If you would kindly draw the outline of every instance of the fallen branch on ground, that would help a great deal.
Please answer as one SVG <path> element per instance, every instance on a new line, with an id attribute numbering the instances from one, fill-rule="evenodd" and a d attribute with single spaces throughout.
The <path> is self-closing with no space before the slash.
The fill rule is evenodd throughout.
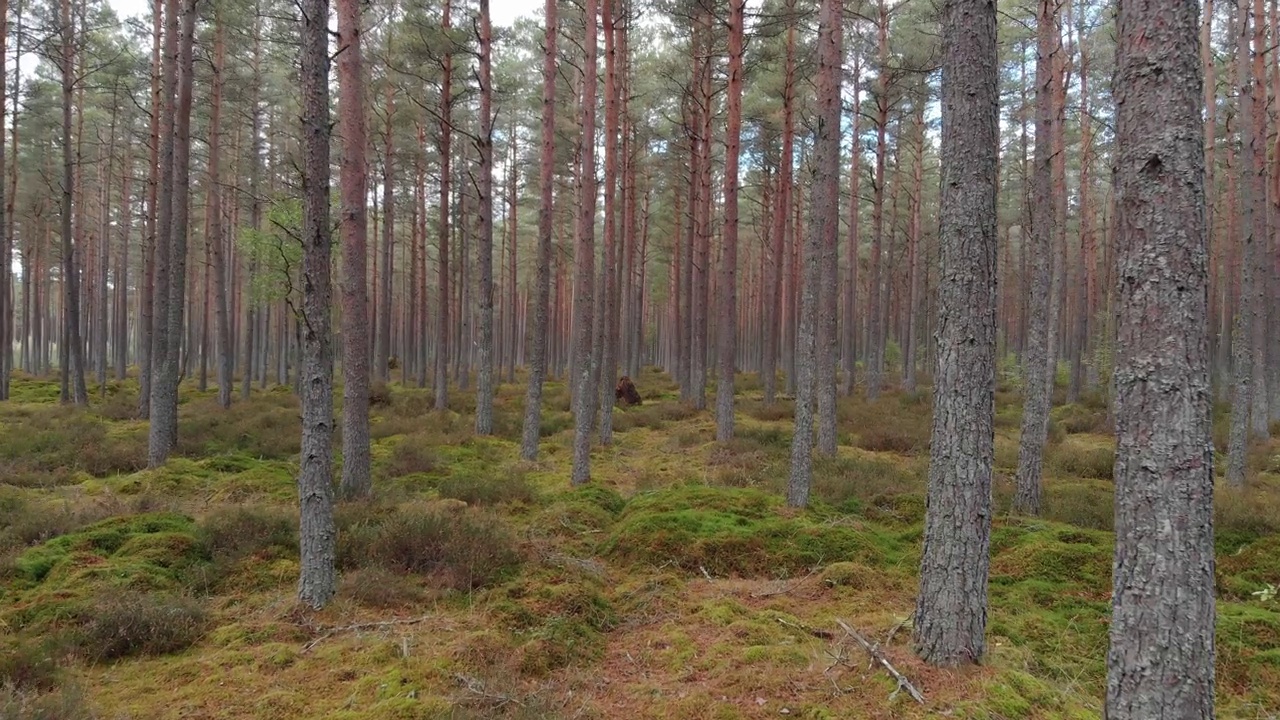
<path id="1" fill-rule="evenodd" d="M 826 630 L 818 629 L 801 624 L 788 621 L 780 617 L 775 618 L 781 625 L 792 628 L 819 638 L 826 639 L 834 639 L 834 634 Z"/>
<path id="2" fill-rule="evenodd" d="M 304 645 L 302 649 L 303 653 L 307 652 L 323 641 L 340 633 L 367 630 L 384 629 L 390 627 L 418 624 L 428 620 L 432 616 L 423 616 L 414 618 L 367 622 L 329 628 L 321 634 Z"/>
<path id="3" fill-rule="evenodd" d="M 483 681 L 478 678 L 462 674 L 455 674 L 455 681 L 470 694 L 472 701 L 477 701 L 496 709 L 512 704 L 523 707 L 524 703 L 518 699 L 504 693 L 489 690 Z"/>
<path id="4" fill-rule="evenodd" d="M 808 574 L 793 583 L 778 590 L 759 593 L 751 593 L 750 597 L 758 599 L 782 595 L 789 593 L 796 589 L 810 578 L 816 574 L 818 568 L 815 566 Z"/>
<path id="5" fill-rule="evenodd" d="M 906 690 L 910 696 L 920 704 L 924 704 L 923 696 L 908 679 L 891 664 L 880 651 L 878 645 L 873 645 L 844 621 L 836 618 L 836 623 L 852 638 L 861 645 L 874 661 L 879 663 L 898 683 L 898 687 L 890 697 L 892 697 L 902 690 Z"/>

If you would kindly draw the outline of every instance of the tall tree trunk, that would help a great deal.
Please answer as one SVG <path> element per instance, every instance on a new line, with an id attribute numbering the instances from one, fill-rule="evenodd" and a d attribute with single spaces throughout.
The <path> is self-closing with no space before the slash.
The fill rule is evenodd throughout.
<path id="1" fill-rule="evenodd" d="M 392 292 L 395 233 L 395 165 L 396 155 L 393 123 L 395 95 L 393 83 L 388 83 L 386 93 L 384 136 L 382 244 L 379 266 L 378 287 L 379 296 L 376 309 L 376 329 L 374 363 L 374 376 L 385 382 L 390 380 L 392 317 L 393 313 Z M 388 34 L 387 45 L 390 53 L 392 38 Z"/>
<path id="2" fill-rule="evenodd" d="M 13 353 L 14 301 L 12 267 L 12 235 L 8 228 L 7 205 L 4 172 L 6 158 L 4 138 L 0 136 L 0 400 L 9 400 Z M 7 86 L 7 56 L 8 0 L 0 0 L 0 131 L 4 129 L 5 97 Z M 16 153 L 14 159 L 16 165 Z"/>
<path id="3" fill-rule="evenodd" d="M 618 243 L 617 239 L 618 221 L 617 205 L 619 177 L 618 169 L 619 129 L 619 92 L 616 35 L 616 0 L 603 0 L 601 9 L 604 30 L 605 74 L 604 88 L 605 122 L 605 157 L 603 203 L 603 260 L 600 276 L 600 313 L 597 319 L 599 334 L 596 351 L 599 355 L 600 432 L 601 443 L 607 445 L 612 443 L 612 413 L 614 405 L 617 361 L 619 296 L 617 278 Z"/>
<path id="4" fill-rule="evenodd" d="M 440 173 L 440 197 L 439 206 L 440 218 L 438 239 L 439 281 L 438 317 L 434 389 L 436 410 L 443 411 L 448 407 L 448 373 L 450 326 L 449 250 L 451 166 L 452 100 L 452 47 L 446 50 L 442 60 L 441 101 L 439 129 Z M 451 26 L 451 0 L 444 0 L 441 28 L 447 32 Z"/>
<path id="5" fill-rule="evenodd" d="M 330 281 L 331 247 L 329 212 L 330 164 L 328 20 L 328 0 L 303 0 L 300 54 L 303 146 L 302 191 L 303 196 L 302 323 L 302 365 L 299 370 L 302 392 L 302 441 L 298 482 L 300 505 L 300 575 L 297 595 L 303 604 L 318 609 L 326 605 L 335 593 L 335 532 L 332 497 L 333 369 L 330 331 L 331 293 Z"/>
<path id="6" fill-rule="evenodd" d="M 534 319 L 530 342 L 529 373 L 522 438 L 521 455 L 526 460 L 536 460 L 540 435 L 540 419 L 543 382 L 547 372 L 552 249 L 554 173 L 555 163 L 555 110 L 557 69 L 556 42 L 558 34 L 557 0 L 546 0 L 543 67 L 542 111 L 542 128 L 539 164 L 539 203 L 537 259 L 533 309 Z"/>
<path id="7" fill-rule="evenodd" d="M 169 419 L 170 407 L 176 412 L 176 404 L 168 401 L 164 379 L 171 338 L 168 328 L 173 229 L 175 130 L 176 112 L 175 98 L 178 82 L 178 41 L 181 0 L 166 0 L 164 11 L 164 36 L 160 70 L 161 88 L 159 108 L 161 119 L 158 182 L 154 240 L 154 277 L 152 287 L 152 319 L 150 325 L 151 343 L 149 379 L 150 396 L 148 403 L 150 419 L 148 459 L 151 468 L 162 464 L 167 457 L 170 443 L 167 431 L 170 426 L 176 426 L 176 417 Z M 176 334 L 172 344 L 178 344 Z"/>
<path id="8" fill-rule="evenodd" d="M 913 128 L 916 132 L 916 151 L 912 167 L 912 190 L 910 196 L 910 214 L 908 234 L 908 295 L 906 305 L 907 327 L 903 357 L 903 389 L 909 393 L 914 393 L 916 389 L 918 329 L 918 306 L 920 301 L 922 268 L 924 254 L 921 250 L 921 226 L 924 154 L 926 149 L 924 108 L 925 96 L 917 99 Z M 922 96 L 927 92 L 927 88 L 920 88 Z"/>
<path id="9" fill-rule="evenodd" d="M 771 405 L 776 399 L 777 363 L 782 322 L 782 289 L 786 266 L 786 233 L 790 214 L 792 185 L 794 120 L 793 113 L 796 31 L 795 0 L 786 0 L 787 42 L 783 95 L 783 124 L 779 162 L 779 179 L 771 232 L 771 261 L 766 266 L 765 289 L 766 293 L 763 361 L 762 365 L 764 402 Z"/>
<path id="10" fill-rule="evenodd" d="M 852 114 L 850 119 L 852 138 L 850 180 L 850 198 L 848 210 L 848 221 L 849 235 L 846 246 L 847 277 L 843 301 L 844 322 L 842 343 L 843 375 L 842 395 L 852 396 L 856 378 L 856 361 L 859 320 L 856 314 L 857 304 L 859 252 L 860 241 L 859 224 L 860 217 L 861 145 L 859 137 L 861 120 L 860 85 L 860 55 L 854 49 L 853 96 Z"/>
<path id="11" fill-rule="evenodd" d="M 1080 210 L 1081 260 L 1084 278 L 1078 289 L 1080 302 L 1076 324 L 1078 345 L 1077 364 L 1085 364 L 1083 385 L 1092 391 L 1097 389 L 1099 381 L 1098 362 L 1092 357 L 1082 360 L 1092 348 L 1094 329 L 1094 315 L 1098 308 L 1097 289 L 1097 242 L 1092 195 L 1092 178 L 1094 152 L 1092 122 L 1088 82 L 1089 60 L 1086 43 L 1082 39 L 1079 43 L 1080 63 L 1080 129 L 1081 145 L 1079 202 Z"/>
<path id="12" fill-rule="evenodd" d="M 843 114 L 838 99 L 833 117 L 835 138 L 824 152 L 831 152 L 835 157 L 832 168 L 819 174 L 820 181 L 828 183 L 825 202 L 830 206 L 821 211 L 828 216 L 822 225 L 823 229 L 821 256 L 819 260 L 820 274 L 816 342 L 815 394 L 817 415 L 817 450 L 821 455 L 832 457 L 837 453 L 837 425 L 836 410 L 837 388 L 836 366 L 838 351 L 838 321 L 837 312 L 839 301 L 838 260 L 839 212 L 839 172 L 840 138 L 839 119 Z M 836 32 L 836 42 L 840 46 L 840 32 Z M 825 162 L 827 158 L 820 157 L 819 164 Z M 838 56 L 843 63 L 843 50 Z"/>
<path id="13" fill-rule="evenodd" d="M 249 184 L 250 204 L 250 225 L 255 232 L 261 231 L 262 221 L 262 201 L 260 195 L 263 147 L 262 134 L 262 111 L 260 99 L 262 42 L 261 37 L 261 13 L 256 13 L 252 31 L 253 37 L 252 64 L 253 82 L 251 109 L 252 137 L 251 143 L 252 153 Z M 244 399 L 249 399 L 257 360 L 255 339 L 260 321 L 265 321 L 266 313 L 259 317 L 260 310 L 250 291 L 246 296 L 244 322 L 244 370 L 241 393 Z M 257 273 L 257 257 L 250 252 L 246 282 L 247 287 L 252 287 Z M 266 372 L 264 361 L 261 369 L 262 377 L 265 382 Z M 262 344 L 265 348 L 265 330 Z"/>
<path id="14" fill-rule="evenodd" d="M 493 433 L 494 366 L 493 207 L 493 142 L 492 33 L 490 23 L 489 0 L 479 0 L 479 36 L 480 51 L 479 72 L 480 94 L 480 134 L 476 144 L 480 156 L 478 190 L 479 198 L 479 236 L 478 241 L 480 310 L 477 385 L 476 432 L 479 436 Z"/>
<path id="15" fill-rule="evenodd" d="M 1236 62 L 1239 87 L 1238 117 L 1240 130 L 1239 180 L 1237 186 L 1240 201 L 1238 215 L 1240 219 L 1241 238 L 1239 250 L 1239 299 L 1235 316 L 1232 346 L 1233 387 L 1229 436 L 1227 477 L 1229 486 L 1242 488 L 1245 481 L 1251 410 L 1256 395 L 1252 390 L 1254 354 L 1251 339 L 1256 301 L 1254 287 L 1257 281 L 1254 262 L 1255 246 L 1263 240 L 1256 230 L 1257 226 L 1254 176 L 1256 172 L 1255 154 L 1258 146 L 1255 141 L 1255 127 L 1252 121 L 1255 98 L 1251 83 L 1250 58 L 1250 0 L 1239 0 L 1238 6 Z"/>
<path id="16" fill-rule="evenodd" d="M 341 494 L 346 498 L 365 498 L 371 493 L 371 463 L 369 409 L 368 303 L 367 272 L 367 137 L 365 113 L 365 90 L 362 55 L 361 3 L 357 0 L 337 0 L 339 109 L 343 148 L 340 175 L 340 225 L 343 267 L 341 283 L 342 323 L 343 410 Z"/>
<path id="17" fill-rule="evenodd" d="M 889 50 L 888 41 L 889 11 L 886 0 L 878 0 L 878 57 L 876 103 L 876 126 L 877 140 L 873 206 L 873 232 L 868 283 L 869 346 L 867 350 L 867 399 L 875 400 L 881 395 L 883 379 L 885 331 L 883 317 L 881 288 L 884 233 L 885 167 L 888 150 L 886 137 L 890 106 L 888 79 Z"/>
<path id="18" fill-rule="evenodd" d="M 228 264 L 225 257 L 223 236 L 220 176 L 221 112 L 225 58 L 224 26 L 215 6 L 214 11 L 215 28 L 212 113 L 209 132 L 209 150 L 208 167 L 209 177 L 208 200 L 210 207 L 209 240 L 212 250 L 214 284 L 214 302 L 217 343 L 219 402 L 223 408 L 230 407 L 233 382 L 233 350 L 231 338 L 231 324 L 228 312 Z"/>
<path id="19" fill-rule="evenodd" d="M 1188 719 L 1214 717 L 1214 623 L 1213 460 L 1210 413 L 1212 398 L 1208 372 L 1206 239 L 1204 216 L 1201 68 L 1197 54 L 1197 2 L 1190 0 L 1158 5 L 1121 0 L 1119 13 L 1115 93 L 1117 104 L 1117 204 L 1121 219 L 1116 246 L 1117 314 L 1115 388 L 1116 436 L 1116 540 L 1105 716 L 1114 720 L 1158 717 Z"/>
<path id="20" fill-rule="evenodd" d="M 133 146 L 129 143 L 121 173 L 120 234 L 120 255 L 117 278 L 116 331 L 114 350 L 115 372 L 117 380 L 125 380 L 129 354 L 129 258 L 129 242 L 132 231 L 133 211 L 131 190 L 134 169 Z M 4 104 L 0 99 L 0 108 Z"/>
<path id="21" fill-rule="evenodd" d="M 1037 516 L 1041 509 L 1043 463 L 1054 375 L 1053 336 L 1056 331 L 1052 308 L 1055 302 L 1052 280 L 1057 249 L 1054 242 L 1053 140 L 1056 130 L 1055 98 L 1059 79 L 1056 57 L 1061 50 L 1056 0 L 1040 0 L 1037 24 L 1036 105 L 1036 126 L 1034 146 L 1033 190 L 1031 240 L 1034 271 L 1031 281 L 1031 306 L 1025 362 L 1024 405 L 1014 511 Z"/>
<path id="22" fill-rule="evenodd" d="M 590 478 L 590 447 L 596 397 L 592 380 L 593 289 L 594 283 L 596 181 L 594 157 L 597 71 L 597 0 L 586 0 L 584 14 L 584 51 L 580 156 L 578 226 L 575 253 L 575 292 L 573 300 L 574 326 L 574 381 L 577 386 L 574 401 L 575 430 L 571 484 L 584 485 Z"/>
<path id="23" fill-rule="evenodd" d="M 913 641 L 917 654 L 929 664 L 948 666 L 978 663 L 984 654 L 991 517 L 991 487 L 994 446 L 994 418 L 997 222 L 998 62 L 995 3 L 991 0 L 947 0 L 943 13 L 942 141 L 939 314 L 936 347 L 934 406 L 923 551 Z"/>
<path id="24" fill-rule="evenodd" d="M 801 312 L 797 344 L 795 420 L 787 501 L 792 508 L 807 506 L 812 480 L 812 460 L 814 407 L 816 399 L 817 359 L 821 294 L 819 287 L 824 275 L 819 263 L 829 258 L 828 238 L 838 232 L 838 197 L 840 126 L 841 108 L 840 99 L 842 56 L 842 0 L 823 0 L 819 12 L 817 118 L 815 148 L 817 167 L 810 207 L 810 222 L 804 245 L 804 271 Z M 828 299 L 834 301 L 834 287 Z"/>
<path id="25" fill-rule="evenodd" d="M 724 191 L 724 225 L 720 268 L 718 340 L 717 421 L 716 437 L 719 442 L 728 442 L 734 436 L 734 378 L 737 349 L 737 329 L 738 315 L 737 300 L 739 156 L 741 135 L 743 54 L 745 11 L 745 0 L 730 0 L 728 86 Z"/>
<path id="26" fill-rule="evenodd" d="M 63 158 L 61 220 L 63 307 L 63 330 L 60 345 L 61 398 L 63 403 L 73 401 L 79 405 L 87 404 L 88 399 L 84 376 L 84 347 L 81 337 L 81 313 L 79 291 L 79 270 L 73 244 L 72 221 L 74 184 L 73 173 L 75 162 L 72 146 L 72 109 L 76 67 L 76 30 L 72 17 L 71 0 L 61 0 L 60 52 L 62 96 L 62 120 L 61 137 Z"/>
<path id="27" fill-rule="evenodd" d="M 1252 434 L 1259 438 L 1268 438 L 1270 417 L 1268 410 L 1267 380 L 1268 370 L 1267 360 L 1268 316 L 1267 298 L 1268 278 L 1272 275 L 1267 268 L 1268 254 L 1266 173 L 1267 157 L 1267 91 L 1265 83 L 1264 56 L 1268 51 L 1263 0 L 1254 0 L 1253 27 L 1253 57 L 1250 84 L 1252 96 L 1252 153 L 1254 164 L 1251 170 L 1250 181 L 1253 185 L 1252 200 L 1254 207 L 1252 212 L 1254 241 L 1252 245 L 1252 255 L 1246 255 L 1244 261 L 1254 264 L 1253 296 L 1250 308 L 1250 337 L 1253 357 L 1251 367 L 1252 372 L 1250 413 Z"/>

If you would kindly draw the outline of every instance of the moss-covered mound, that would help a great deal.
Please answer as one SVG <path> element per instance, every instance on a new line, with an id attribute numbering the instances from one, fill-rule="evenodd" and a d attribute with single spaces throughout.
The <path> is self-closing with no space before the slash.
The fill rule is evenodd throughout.
<path id="1" fill-rule="evenodd" d="M 872 535 L 847 525 L 822 523 L 811 513 L 793 513 L 783 509 L 781 497 L 756 490 L 684 485 L 635 496 L 625 508 L 605 548 L 608 555 L 627 562 L 660 566 L 672 564 L 688 571 L 749 577 L 787 574 L 819 564 L 843 560 L 859 560 L 870 563 L 882 561 L 883 553 Z"/>

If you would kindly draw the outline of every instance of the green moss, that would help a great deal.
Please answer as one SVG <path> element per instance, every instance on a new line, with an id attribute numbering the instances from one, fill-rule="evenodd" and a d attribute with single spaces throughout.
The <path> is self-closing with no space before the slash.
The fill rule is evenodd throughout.
<path id="1" fill-rule="evenodd" d="M 1095 591 L 1104 591 L 1110 584 L 1112 565 L 1112 550 L 1109 538 L 1105 534 L 1074 529 L 1064 526 L 1047 526 L 1032 532 L 1016 533 L 1008 529 L 998 531 L 999 541 L 993 541 L 991 571 L 992 582 L 1013 582 L 1032 579 L 1057 584 L 1079 585 Z"/>
<path id="2" fill-rule="evenodd" d="M 752 489 L 713 489 L 697 486 L 682 486 L 638 496 L 629 503 L 604 548 L 608 554 L 625 561 L 659 566 L 670 563 L 691 572 L 705 571 L 718 575 L 757 576 L 799 571 L 825 562 L 853 558 L 875 563 L 884 557 L 872 534 L 847 526 L 826 526 L 816 522 L 812 515 L 786 516 L 780 512 L 780 498 Z"/>
<path id="3" fill-rule="evenodd" d="M 602 634 L 586 623 L 562 617 L 555 617 L 530 632 L 528 640 L 521 649 L 520 671 L 529 675 L 542 675 L 561 668 L 597 660 L 603 654 L 604 642 Z"/>
<path id="4" fill-rule="evenodd" d="M 137 536 L 160 534 L 167 535 L 160 543 L 174 543 L 173 534 L 185 534 L 190 537 L 195 527 L 189 517 L 166 513 L 157 513 L 110 519 L 90 526 L 77 532 L 56 538 L 23 553 L 16 561 L 16 566 L 22 577 L 31 582 L 40 582 L 58 565 L 74 554 L 89 555 L 105 558 L 114 554 Z M 149 541 L 133 545 L 133 550 L 146 551 L 146 558 L 134 558 L 139 560 L 156 559 L 155 542 Z M 175 558 L 170 556 L 162 567 L 171 567 Z M 181 548 L 180 555 L 192 549 L 192 544 Z"/>
<path id="5" fill-rule="evenodd" d="M 1240 599 L 1249 599 L 1254 592 L 1264 589 L 1267 585 L 1280 586 L 1280 536 L 1273 535 L 1250 542 L 1229 555 L 1218 559 L 1216 570 L 1219 591 L 1228 597 Z"/>

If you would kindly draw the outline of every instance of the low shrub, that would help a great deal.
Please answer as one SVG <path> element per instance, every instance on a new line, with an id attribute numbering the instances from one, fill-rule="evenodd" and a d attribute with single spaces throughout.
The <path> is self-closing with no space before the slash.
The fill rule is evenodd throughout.
<path id="1" fill-rule="evenodd" d="M 1111 430 L 1105 405 L 1100 408 L 1089 407 L 1083 404 L 1073 403 L 1054 408 L 1051 413 L 1054 422 L 1061 427 L 1066 434 L 1079 434 L 1083 433 L 1104 434 L 1109 434 Z"/>
<path id="2" fill-rule="evenodd" d="M 771 404 L 750 401 L 742 403 L 744 412 L 750 417 L 763 422 L 776 422 L 793 420 L 795 411 L 794 400 L 778 400 Z"/>
<path id="3" fill-rule="evenodd" d="M 392 450 L 391 456 L 384 466 L 385 476 L 391 478 L 395 478 L 418 473 L 430 473 L 438 468 L 438 456 L 424 438 L 417 436 L 407 436 L 398 442 Z"/>
<path id="4" fill-rule="evenodd" d="M 389 610 L 417 605 L 424 600 L 425 594 L 414 578 L 393 572 L 382 567 L 369 567 L 354 570 L 342 574 L 338 591 L 340 595 L 351 598 L 365 607 Z"/>
<path id="5" fill-rule="evenodd" d="M 842 456 L 833 458 L 823 457 L 815 458 L 811 492 L 820 500 L 847 512 L 865 511 L 869 506 L 881 506 L 888 511 L 893 503 L 887 499 L 900 495 L 922 496 L 924 489 L 924 479 L 911 469 L 903 467 L 901 462 L 875 457 Z"/>
<path id="6" fill-rule="evenodd" d="M 97 662 L 138 655 L 159 655 L 172 653 L 188 648 L 204 635 L 207 617 L 205 610 L 192 599 L 180 596 L 125 592 L 121 593 L 105 593 L 96 599 L 77 633 L 77 643 L 82 655 Z"/>
<path id="7" fill-rule="evenodd" d="M 1089 445 L 1072 442 L 1064 442 L 1048 449 L 1048 463 L 1059 472 L 1065 475 L 1083 478 L 1111 480 L 1113 476 L 1115 457 L 1114 448 L 1109 445 Z"/>
<path id="8" fill-rule="evenodd" d="M 296 553 L 298 544 L 297 533 L 298 520 L 296 514 L 273 508 L 249 506 L 232 506 L 218 509 L 199 522 L 198 538 L 201 544 L 215 564 L 235 561 L 252 556 L 268 557 Z"/>
<path id="9" fill-rule="evenodd" d="M 50 690 L 56 688 L 62 681 L 59 669 L 63 659 L 72 648 L 63 635 L 50 635 L 42 638 L 14 638 L 0 646 L 0 687 L 6 687 L 25 692 Z"/>
<path id="10" fill-rule="evenodd" d="M 393 399 L 392 390 L 386 382 L 380 381 L 371 384 L 369 390 L 369 405 L 373 408 L 391 406 Z"/>
<path id="11" fill-rule="evenodd" d="M 521 563 L 514 536 L 509 527 L 494 515 L 472 510 L 451 511 L 439 508 L 407 508 L 384 515 L 373 513 L 348 525 L 346 532 L 339 532 L 339 560 L 346 567 L 372 566 L 400 573 L 414 573 L 427 576 L 433 584 L 452 590 L 470 590 L 490 585 L 508 576 Z"/>
<path id="12" fill-rule="evenodd" d="M 489 473 L 481 474 L 466 473 L 446 476 L 435 485 L 441 497 L 460 500 L 470 505 L 526 504 L 531 505 L 537 501 L 537 492 L 522 473 L 510 473 L 502 477 Z"/>
<path id="13" fill-rule="evenodd" d="M 857 446 L 863 449 L 878 452 L 890 452 L 902 454 L 909 454 L 915 452 L 921 445 L 921 439 L 913 433 L 905 433 L 893 428 L 880 427 L 864 430 L 857 435 Z"/>
<path id="14" fill-rule="evenodd" d="M 0 720 L 90 720 L 95 717 L 78 685 L 71 683 L 63 683 L 57 688 L 47 692 L 25 690 L 12 685 L 0 684 Z"/>

